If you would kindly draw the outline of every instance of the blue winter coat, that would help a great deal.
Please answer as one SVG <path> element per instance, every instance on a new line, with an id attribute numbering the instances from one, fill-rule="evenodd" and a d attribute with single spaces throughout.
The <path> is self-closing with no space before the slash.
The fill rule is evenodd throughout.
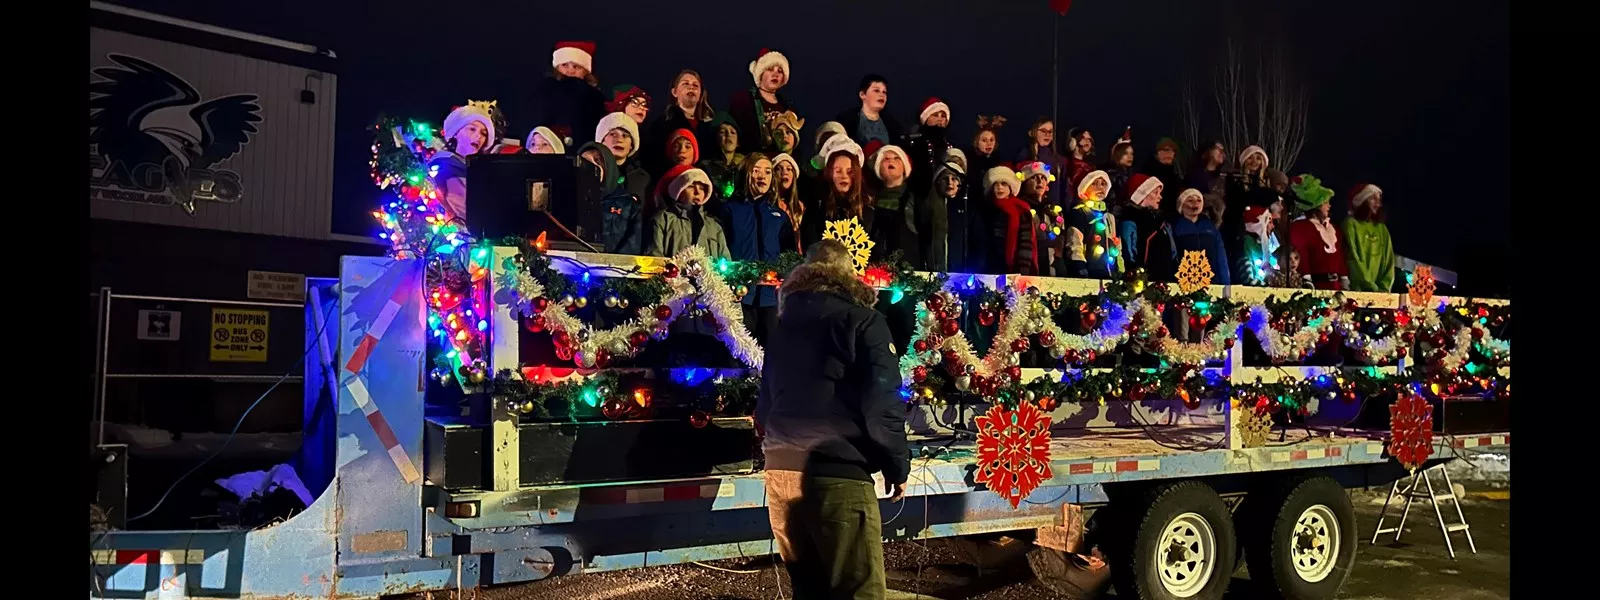
<path id="1" fill-rule="evenodd" d="M 1166 221 L 1149 241 L 1145 249 L 1147 269 L 1152 277 L 1165 281 L 1173 281 L 1184 251 L 1204 250 L 1213 274 L 1212 285 L 1231 285 L 1230 267 L 1222 236 L 1210 219 L 1203 216 L 1192 222 L 1180 216 Z"/>
<path id="2" fill-rule="evenodd" d="M 772 201 L 771 195 L 758 198 L 745 198 L 729 201 L 723 205 L 721 218 L 732 259 L 740 261 L 756 260 L 775 261 L 784 249 L 794 247 L 793 228 L 786 213 Z M 743 304 L 764 307 L 777 307 L 776 289 L 770 286 L 759 286 L 744 297 Z"/>

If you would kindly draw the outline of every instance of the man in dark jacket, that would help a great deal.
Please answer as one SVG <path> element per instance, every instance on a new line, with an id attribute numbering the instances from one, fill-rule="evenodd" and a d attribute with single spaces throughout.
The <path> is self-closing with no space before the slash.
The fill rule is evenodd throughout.
<path id="1" fill-rule="evenodd" d="M 855 276 L 848 250 L 837 241 L 825 240 L 810 247 L 806 262 L 792 271 L 780 290 L 780 323 L 765 358 L 754 421 L 764 432 L 767 502 L 775 539 L 790 576 L 796 598 L 883 598 L 886 594 L 882 544 L 882 523 L 871 474 L 881 470 L 890 501 L 901 501 L 910 467 L 899 372 L 886 319 L 871 308 L 878 295 Z"/>

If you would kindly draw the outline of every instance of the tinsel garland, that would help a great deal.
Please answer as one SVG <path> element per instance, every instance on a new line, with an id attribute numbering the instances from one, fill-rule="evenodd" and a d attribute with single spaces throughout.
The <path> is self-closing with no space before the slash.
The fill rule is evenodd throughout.
<path id="1" fill-rule="evenodd" d="M 764 351 L 751 335 L 743 322 L 742 305 L 707 257 L 703 248 L 696 246 L 689 246 L 680 251 L 673 259 L 674 263 L 683 266 L 682 274 L 692 281 L 691 286 L 685 289 L 692 293 L 698 292 L 701 304 L 711 313 L 719 326 L 717 336 L 727 347 L 732 355 L 753 369 L 761 370 L 764 358 Z"/>

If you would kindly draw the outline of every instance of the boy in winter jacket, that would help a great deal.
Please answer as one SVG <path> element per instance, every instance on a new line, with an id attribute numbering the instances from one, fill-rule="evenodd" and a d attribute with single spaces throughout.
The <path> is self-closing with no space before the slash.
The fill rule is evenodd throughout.
<path id="1" fill-rule="evenodd" d="M 923 103 L 919 117 L 919 124 L 915 131 L 907 136 L 906 148 L 914 166 L 913 172 L 920 174 L 912 178 L 911 187 L 914 195 L 919 198 L 927 197 L 933 185 L 933 174 L 942 163 L 946 162 L 948 151 L 954 149 L 947 138 L 947 130 L 950 120 L 950 109 L 946 103 L 936 97 L 929 99 Z M 964 153 L 961 159 L 963 173 L 966 168 Z"/>
<path id="2" fill-rule="evenodd" d="M 1204 251 L 1212 273 L 1211 285 L 1230 285 L 1231 280 L 1228 259 L 1222 236 L 1213 223 L 1204 213 L 1204 195 L 1198 190 L 1190 188 L 1179 194 L 1178 215 L 1167 220 L 1150 239 L 1145 249 L 1147 260 L 1147 271 L 1153 279 L 1170 282 L 1175 281 L 1177 271 L 1185 252 Z"/>
<path id="3" fill-rule="evenodd" d="M 621 186 L 629 196 L 626 202 L 615 196 L 609 196 L 604 215 L 604 239 L 607 252 L 622 254 L 640 254 L 642 250 L 642 223 L 648 206 L 642 205 L 650 182 L 648 175 L 632 157 L 637 153 L 638 128 L 633 118 L 621 113 L 613 113 L 601 119 L 595 130 L 595 136 L 610 153 L 612 162 L 616 165 Z"/>
<path id="4" fill-rule="evenodd" d="M 681 165 L 670 170 L 657 185 L 657 194 L 667 207 L 652 218 L 650 241 L 646 246 L 647 255 L 670 257 L 689 246 L 701 246 L 710 258 L 728 258 L 730 254 L 724 232 L 716 219 L 704 214 L 703 208 L 711 193 L 710 177 L 702 170 L 685 165 Z"/>
<path id="5" fill-rule="evenodd" d="M 1124 260 L 1125 264 L 1143 265 L 1143 256 L 1140 252 L 1144 240 L 1152 235 L 1161 223 L 1160 206 L 1164 196 L 1165 183 L 1156 177 L 1143 174 L 1135 174 L 1130 177 L 1126 186 L 1125 196 L 1129 203 L 1123 207 L 1121 216 L 1118 220 L 1119 237 L 1123 242 Z"/>
<path id="6" fill-rule="evenodd" d="M 979 273 L 985 270 L 984 262 L 987 256 L 986 241 L 989 234 L 983 221 L 982 213 L 966 195 L 964 166 L 952 161 L 947 161 L 939 166 L 933 178 L 932 187 L 917 211 L 917 229 L 922 246 L 921 252 L 925 260 L 925 270 L 950 273 Z"/>
<path id="7" fill-rule="evenodd" d="M 1384 221 L 1382 190 L 1374 185 L 1362 183 L 1352 189 L 1349 195 L 1350 214 L 1343 223 L 1342 231 L 1347 252 L 1350 289 L 1357 291 L 1388 292 L 1394 285 L 1396 258 L 1389 231 Z"/>
<path id="8" fill-rule="evenodd" d="M 1078 201 L 1067 214 L 1066 223 L 1069 227 L 1067 243 L 1068 253 L 1061 276 L 1104 279 L 1116 279 L 1122 274 L 1121 240 L 1118 239 L 1116 219 L 1108 210 L 1104 200 L 1109 192 L 1111 184 L 1109 175 L 1104 171 L 1096 170 L 1085 175 L 1076 188 Z"/>
<path id="9" fill-rule="evenodd" d="M 495 132 L 492 115 L 483 104 L 470 102 L 467 106 L 457 107 L 445 119 L 441 132 L 446 137 L 445 148 L 437 151 L 429 162 L 428 167 L 433 173 L 433 180 L 451 220 L 464 226 L 466 222 L 466 157 L 476 154 L 486 149 Z"/>
<path id="10" fill-rule="evenodd" d="M 778 206 L 774 196 L 773 161 L 758 152 L 747 156 L 744 170 L 745 194 L 724 204 L 720 213 L 731 259 L 742 261 L 775 261 L 784 250 L 795 248 L 794 229 L 787 213 Z M 772 286 L 756 286 L 742 300 L 745 322 L 751 333 L 760 342 L 777 326 L 776 291 Z"/>
<path id="11" fill-rule="evenodd" d="M 713 195 L 713 205 L 719 205 L 739 192 L 737 181 L 738 175 L 744 164 L 745 155 L 737 150 L 742 135 L 732 116 L 727 113 L 719 113 L 706 129 L 716 132 L 717 152 L 712 155 L 703 157 L 697 164 L 712 179 Z"/>
<path id="12" fill-rule="evenodd" d="M 1296 204 L 1301 214 L 1290 226 L 1289 236 L 1290 244 L 1301 256 L 1301 272 L 1310 278 L 1317 289 L 1332 290 L 1343 290 L 1349 287 L 1348 266 L 1344 245 L 1341 241 L 1338 229 L 1331 221 L 1329 202 L 1335 192 L 1323 186 L 1314 175 L 1304 174 L 1291 178 L 1291 188 L 1296 198 Z"/>
<path id="13" fill-rule="evenodd" d="M 901 252 L 903 260 L 913 265 L 920 264 L 919 246 L 915 228 L 915 199 L 909 192 L 908 183 L 912 172 L 912 166 L 905 152 L 898 146 L 886 145 L 874 150 L 868 150 L 869 173 L 873 176 L 869 187 L 873 211 L 872 225 L 867 229 L 876 243 L 874 252 L 886 257 L 897 250 Z"/>

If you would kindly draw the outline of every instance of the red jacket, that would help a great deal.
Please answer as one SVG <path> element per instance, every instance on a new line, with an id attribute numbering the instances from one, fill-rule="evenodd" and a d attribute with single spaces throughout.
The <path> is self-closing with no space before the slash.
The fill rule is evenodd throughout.
<path id="1" fill-rule="evenodd" d="M 1342 286 L 1339 277 L 1348 275 L 1348 268 L 1343 241 L 1339 239 L 1339 229 L 1329 220 L 1327 224 L 1335 236 L 1334 250 L 1329 252 L 1316 226 L 1307 218 L 1296 219 L 1290 226 L 1288 241 L 1301 258 L 1299 272 L 1311 276 L 1316 289 L 1341 290 Z"/>

